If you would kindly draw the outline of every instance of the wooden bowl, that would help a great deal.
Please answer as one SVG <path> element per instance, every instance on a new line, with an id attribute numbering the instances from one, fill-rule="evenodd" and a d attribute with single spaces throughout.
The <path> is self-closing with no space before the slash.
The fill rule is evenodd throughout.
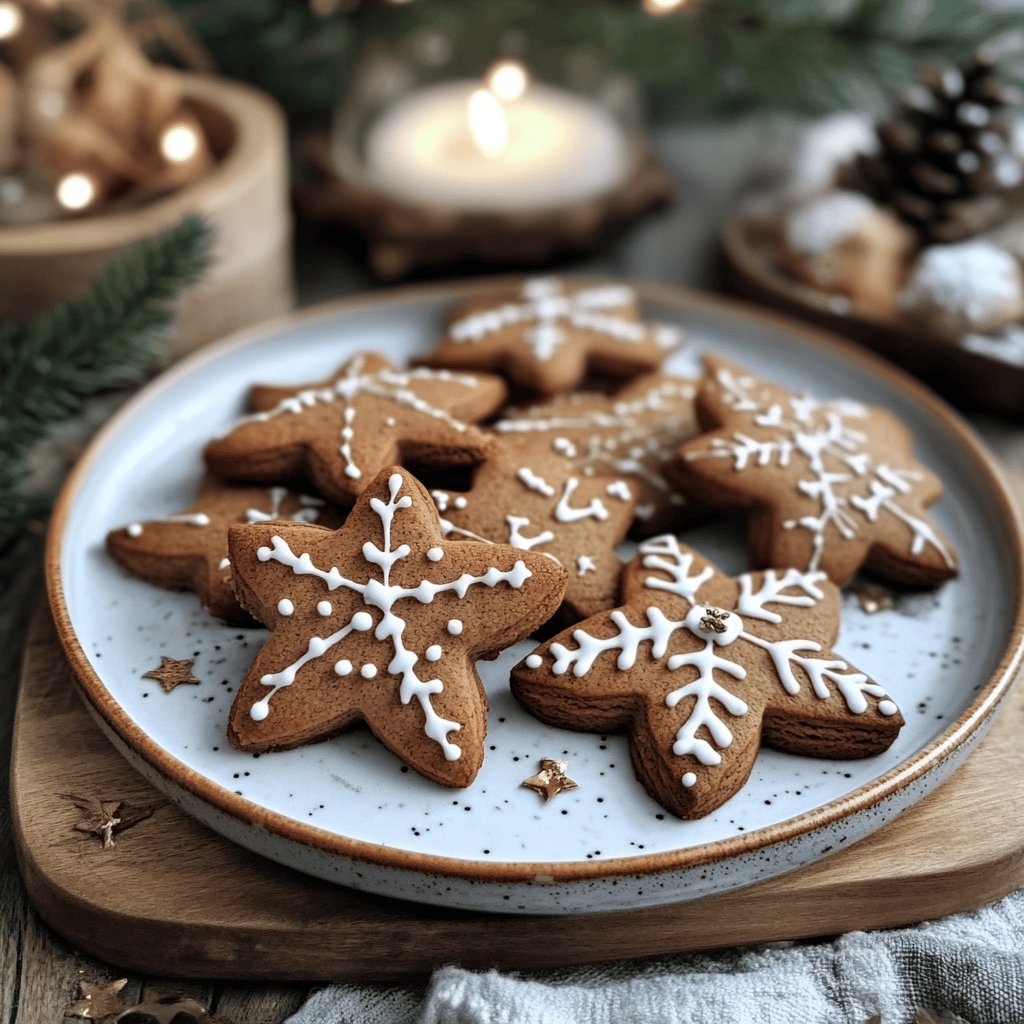
<path id="1" fill-rule="evenodd" d="M 286 127 L 282 113 L 272 99 L 247 86 L 209 76 L 185 75 L 185 94 L 196 110 L 218 161 L 211 171 L 193 183 L 134 209 L 69 220 L 0 229 L 0 318 L 26 319 L 64 299 L 84 293 L 102 266 L 123 249 L 177 224 L 186 214 L 200 213 L 214 229 L 214 259 L 202 281 L 182 297 L 170 355 L 177 356 L 247 324 L 286 312 L 293 306 L 291 259 L 291 219 L 288 188 Z"/>
<path id="2" fill-rule="evenodd" d="M 851 308 L 845 301 L 795 280 L 778 265 L 775 232 L 769 227 L 769 212 L 779 206 L 769 197 L 761 196 L 746 203 L 723 225 L 721 240 L 729 287 L 738 295 L 828 329 L 857 342 L 907 369 L 960 406 L 970 406 L 1024 419 L 1024 367 L 914 329 L 912 325 Z"/>

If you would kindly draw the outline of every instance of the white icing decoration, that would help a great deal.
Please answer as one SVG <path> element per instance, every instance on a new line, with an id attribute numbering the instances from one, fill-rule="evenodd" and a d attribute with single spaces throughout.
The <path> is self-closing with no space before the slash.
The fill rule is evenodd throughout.
<path id="1" fill-rule="evenodd" d="M 281 513 L 284 502 L 290 494 L 289 489 L 282 487 L 274 487 L 267 489 L 271 507 L 266 511 L 255 508 L 246 509 L 245 518 L 248 523 L 268 522 L 286 518 L 291 521 L 306 523 L 316 523 L 325 504 L 322 499 L 303 494 L 296 495 L 300 506 L 288 517 L 283 517 Z"/>
<path id="2" fill-rule="evenodd" d="M 554 532 L 548 530 L 543 531 L 531 537 L 526 536 L 522 531 L 524 527 L 530 525 L 530 519 L 526 517 L 513 516 L 509 515 L 505 517 L 509 528 L 508 544 L 522 550 L 531 550 L 535 547 L 548 543 L 555 538 Z"/>
<path id="3" fill-rule="evenodd" d="M 218 564 L 218 569 L 221 571 L 227 570 L 230 566 L 230 559 L 227 557 L 222 557 Z"/>
<path id="4" fill-rule="evenodd" d="M 322 600 L 317 603 L 316 609 L 319 616 L 326 617 L 332 614 L 333 608 L 332 603 L 326 600 Z"/>
<path id="5" fill-rule="evenodd" d="M 327 386 L 302 390 L 281 400 L 273 409 L 253 414 L 241 420 L 239 425 L 251 422 L 266 422 L 280 415 L 299 414 L 318 405 L 341 401 L 343 405 L 343 424 L 339 450 L 345 465 L 344 474 L 351 479 L 359 479 L 363 473 L 353 457 L 352 446 L 356 433 L 356 399 L 366 396 L 385 400 L 442 422 L 456 431 L 463 432 L 468 427 L 444 409 L 432 404 L 416 392 L 417 386 L 438 382 L 470 389 L 476 387 L 478 379 L 469 375 L 424 368 L 405 370 L 384 369 L 374 372 L 364 373 L 366 357 L 359 354 L 349 362 L 337 379 Z M 392 416 L 388 425 L 395 424 Z"/>
<path id="6" fill-rule="evenodd" d="M 548 497 L 552 497 L 556 494 L 556 490 L 542 477 L 526 466 L 517 470 L 516 475 L 520 482 L 529 489 Z"/>
<path id="7" fill-rule="evenodd" d="M 286 617 L 290 616 L 294 613 L 295 609 L 294 603 L 285 597 L 278 602 L 277 609 L 279 614 Z"/>
<path id="8" fill-rule="evenodd" d="M 806 569 L 818 571 L 832 530 L 844 541 L 855 541 L 864 523 L 875 523 L 884 512 L 909 528 L 911 554 L 920 555 L 927 546 L 935 550 L 948 566 L 954 567 L 953 555 L 928 521 L 908 511 L 899 499 L 912 495 L 921 473 L 876 462 L 870 452 L 863 449 L 869 437 L 849 421 L 864 420 L 868 414 L 863 405 L 848 401 L 821 402 L 809 395 L 789 394 L 782 402 L 755 392 L 757 382 L 753 377 L 737 375 L 723 366 L 714 373 L 724 401 L 733 411 L 750 414 L 756 426 L 774 431 L 771 437 L 760 441 L 736 429 L 730 437 L 712 437 L 709 449 L 687 451 L 686 459 L 722 458 L 730 461 L 735 472 L 772 466 L 785 468 L 797 459 L 804 471 L 794 487 L 799 494 L 816 502 L 816 512 L 782 522 L 783 529 L 808 531 L 812 539 L 812 553 Z M 846 496 L 836 488 L 857 481 L 862 482 L 864 493 Z"/>
<path id="9" fill-rule="evenodd" d="M 444 689 L 439 678 L 423 680 L 416 675 L 417 655 L 405 647 L 403 640 L 406 623 L 393 609 L 402 599 L 413 599 L 422 604 L 430 604 L 439 593 L 453 592 L 461 601 L 472 586 L 494 587 L 503 582 L 518 590 L 532 574 L 523 562 L 518 560 L 510 570 L 488 569 L 480 576 L 464 573 L 454 580 L 443 583 L 424 580 L 414 587 L 403 587 L 390 583 L 390 572 L 395 563 L 410 556 L 412 550 L 404 543 L 392 549 L 391 530 L 395 514 L 413 505 L 411 495 L 398 496 L 404 482 L 400 473 L 393 473 L 388 481 L 390 499 L 386 502 L 376 497 L 370 499 L 370 507 L 380 520 L 383 534 L 383 547 L 367 540 L 362 547 L 363 558 L 379 568 L 381 578 L 359 583 L 342 576 L 336 567 L 326 570 L 314 565 L 308 553 L 296 555 L 280 536 L 272 536 L 270 547 L 261 547 L 256 554 L 260 561 L 274 560 L 288 567 L 297 575 L 311 575 L 321 580 L 330 592 L 342 588 L 360 595 L 365 604 L 382 613 L 373 634 L 378 641 L 390 642 L 394 654 L 385 671 L 401 678 L 399 695 L 403 705 L 415 698 L 424 713 L 424 733 L 441 746 L 447 760 L 457 760 L 462 750 L 448 739 L 448 734 L 459 729 L 459 724 L 442 718 L 433 709 L 431 697 Z M 265 718 L 270 700 L 279 689 L 293 684 L 299 671 L 305 664 L 322 656 L 353 631 L 367 632 L 373 625 L 373 615 L 361 609 L 345 624 L 329 636 L 311 638 L 303 655 L 281 671 L 263 676 L 259 682 L 271 688 L 269 695 L 252 707 L 254 719 Z M 455 636 L 462 632 L 462 621 L 451 619 L 447 630 Z"/>
<path id="10" fill-rule="evenodd" d="M 651 340 L 663 347 L 677 342 L 678 338 L 665 336 L 662 325 L 651 327 L 637 320 L 632 310 L 637 298 L 634 290 L 626 285 L 609 284 L 569 289 L 557 278 L 539 278 L 525 283 L 517 300 L 474 311 L 452 321 L 448 328 L 447 340 L 459 344 L 477 344 L 508 328 L 519 328 L 521 340 L 528 346 L 533 357 L 540 361 L 549 361 L 566 341 L 567 331 L 578 330 L 591 332 L 624 344 L 637 345 Z"/>
<path id="11" fill-rule="evenodd" d="M 534 653 L 527 656 L 525 663 L 528 668 L 534 669 L 538 668 L 542 665 L 543 661 L 542 657 L 539 655 Z"/>
<path id="12" fill-rule="evenodd" d="M 596 564 L 594 559 L 588 555 L 579 555 L 576 561 L 577 575 L 583 576 L 596 571 Z"/>
<path id="13" fill-rule="evenodd" d="M 586 506 L 578 507 L 572 507 L 569 503 L 572 495 L 579 486 L 579 480 L 575 477 L 569 477 L 565 482 L 560 499 L 554 510 L 554 516 L 557 521 L 564 523 L 569 523 L 588 518 L 592 518 L 602 521 L 606 520 L 609 515 L 607 509 L 598 497 L 593 498 Z"/>
<path id="14" fill-rule="evenodd" d="M 606 486 L 606 493 L 611 496 L 625 502 L 631 500 L 632 495 L 628 486 L 623 480 L 616 480 Z"/>
<path id="15" fill-rule="evenodd" d="M 378 671 L 375 665 L 368 663 L 362 666 L 360 670 L 360 674 L 363 678 L 370 679 L 374 678 L 376 676 Z"/>
<path id="16" fill-rule="evenodd" d="M 341 659 L 335 663 L 334 670 L 338 676 L 346 676 L 352 672 L 353 668 L 351 661 L 345 659 Z"/>
<path id="17" fill-rule="evenodd" d="M 425 652 L 425 659 L 431 662 L 436 662 L 442 657 L 443 651 L 442 646 L 435 644 L 428 647 Z"/>
<path id="18" fill-rule="evenodd" d="M 200 527 L 206 527 L 211 523 L 208 514 L 201 513 L 184 513 L 172 515 L 157 519 L 147 521 L 147 523 L 133 522 L 126 527 L 126 531 L 130 537 L 137 538 L 143 534 L 145 525 L 178 523 Z"/>
<path id="19" fill-rule="evenodd" d="M 644 578 L 645 589 L 666 591 L 689 605 L 682 619 L 671 619 L 655 604 L 641 611 L 646 622 L 631 623 L 623 609 L 613 609 L 608 618 L 617 631 L 609 637 L 596 637 L 577 627 L 571 635 L 575 648 L 556 641 L 549 646 L 554 676 L 571 671 L 578 678 L 587 674 L 602 654 L 615 653 L 617 669 L 628 672 L 640 657 L 664 661 L 669 672 L 689 668 L 697 676 L 664 696 L 666 707 L 675 708 L 686 698 L 693 698 L 672 748 L 677 756 L 693 756 L 701 765 L 716 766 L 734 738 L 727 719 L 747 715 L 750 706 L 716 677 L 716 673 L 742 682 L 747 670 L 728 655 L 732 644 L 749 643 L 766 650 L 783 691 L 793 696 L 802 690 L 797 668 L 820 700 L 830 700 L 838 693 L 850 714 L 860 715 L 869 711 L 869 697 L 877 698 L 876 712 L 886 718 L 899 712 L 882 687 L 837 657 L 814 657 L 822 648 L 818 642 L 802 639 L 767 640 L 752 632 L 758 622 L 782 623 L 787 608 L 813 608 L 825 598 L 821 572 L 765 572 L 759 587 L 753 574 L 740 576 L 736 611 L 714 608 L 698 602 L 699 589 L 716 575 L 709 564 L 695 572 L 693 552 L 683 550 L 676 538 L 665 534 L 640 544 L 641 565 L 660 574 Z M 682 629 L 704 642 L 697 650 L 668 654 L 671 638 Z M 695 784 L 698 776 L 688 771 L 681 781 L 687 789 Z M 535 654 L 526 660 L 527 667 L 539 668 L 543 658 Z"/>
<path id="20" fill-rule="evenodd" d="M 430 548 L 426 553 L 426 557 L 433 562 L 439 562 L 443 557 L 444 553 L 442 548 L 434 546 Z"/>

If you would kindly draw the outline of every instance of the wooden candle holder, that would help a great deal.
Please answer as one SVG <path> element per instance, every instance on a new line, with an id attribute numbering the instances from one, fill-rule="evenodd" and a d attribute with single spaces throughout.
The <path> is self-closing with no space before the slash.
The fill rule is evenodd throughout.
<path id="1" fill-rule="evenodd" d="M 177 356 L 247 324 L 286 312 L 293 306 L 290 209 L 288 199 L 287 133 L 282 112 L 269 97 L 245 85 L 208 76 L 184 75 L 184 92 L 217 159 L 212 170 L 193 182 L 162 197 L 127 210 L 116 210 L 81 218 L 0 229 L 0 319 L 27 319 L 64 299 L 84 293 L 102 266 L 125 248 L 177 224 L 186 214 L 201 214 L 214 230 L 213 261 L 202 281 L 183 295 L 168 355 Z"/>
<path id="2" fill-rule="evenodd" d="M 501 265 L 537 266 L 551 261 L 554 257 L 593 250 L 611 230 L 674 200 L 675 190 L 656 155 L 648 149 L 638 153 L 631 172 L 615 190 L 586 200 L 552 209 L 532 211 L 461 211 L 408 203 L 345 177 L 332 162 L 328 134 L 319 132 L 306 136 L 301 145 L 302 167 L 297 193 L 300 215 L 311 222 L 345 228 L 363 237 L 367 241 L 369 267 L 376 276 L 388 280 L 400 279 L 420 269 L 442 267 L 469 261 Z"/>

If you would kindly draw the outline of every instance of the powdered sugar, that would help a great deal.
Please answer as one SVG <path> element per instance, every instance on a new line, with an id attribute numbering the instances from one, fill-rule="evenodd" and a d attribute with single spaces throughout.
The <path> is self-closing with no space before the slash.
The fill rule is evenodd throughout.
<path id="1" fill-rule="evenodd" d="M 876 210 L 875 204 L 863 194 L 848 191 L 838 190 L 812 200 L 791 213 L 785 224 L 786 242 L 798 254 L 817 255 L 831 250 L 853 236 Z"/>

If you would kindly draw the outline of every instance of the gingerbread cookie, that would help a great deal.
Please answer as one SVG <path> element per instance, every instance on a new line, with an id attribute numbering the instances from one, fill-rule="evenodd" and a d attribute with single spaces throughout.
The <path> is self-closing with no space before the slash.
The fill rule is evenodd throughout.
<path id="1" fill-rule="evenodd" d="M 621 565 L 614 548 L 624 537 L 632 520 L 635 501 L 631 485 L 620 476 L 583 474 L 565 453 L 552 449 L 546 438 L 526 435 L 505 435 L 476 473 L 471 490 L 463 494 L 436 489 L 432 493 L 442 518 L 442 529 L 449 538 L 482 539 L 551 555 L 565 567 L 568 577 L 561 616 L 566 621 L 576 621 L 616 603 Z"/>
<path id="2" fill-rule="evenodd" d="M 232 625 L 254 625 L 253 619 L 237 602 L 232 587 L 227 535 L 230 524 L 285 520 L 334 527 L 341 523 L 343 515 L 316 497 L 291 491 L 283 487 L 237 487 L 207 477 L 201 485 L 195 502 L 182 511 L 161 519 L 135 522 L 107 534 L 107 548 L 112 557 L 130 572 L 160 587 L 191 590 L 197 593 L 207 611 Z"/>
<path id="3" fill-rule="evenodd" d="M 551 395 L 573 390 L 589 370 L 615 377 L 629 377 L 658 368 L 668 352 L 682 343 L 681 331 L 668 325 L 643 323 L 637 295 L 630 286 L 609 282 L 574 283 L 551 277 L 527 279 L 522 285 L 469 300 L 452 311 L 440 345 L 422 362 L 429 366 L 477 370 L 500 370 L 528 391 Z"/>
<path id="4" fill-rule="evenodd" d="M 566 572 L 552 558 L 502 545 L 447 541 L 442 535 L 434 503 L 421 485 L 406 471 L 388 467 L 370 482 L 339 531 L 292 524 L 258 524 L 231 527 L 229 543 L 235 586 L 240 602 L 273 631 L 239 687 L 230 715 L 229 738 L 237 748 L 255 752 L 294 747 L 328 738 L 361 720 L 400 759 L 425 776 L 449 787 L 470 786 L 483 761 L 487 703 L 474 660 L 494 655 L 529 634 L 559 606 Z"/>
<path id="5" fill-rule="evenodd" d="M 383 356 L 363 353 L 348 360 L 330 380 L 296 389 L 281 389 L 273 406 L 243 419 L 229 434 L 206 445 L 205 458 L 210 471 L 225 479 L 249 481 L 310 481 L 327 499 L 349 506 L 383 467 L 397 461 L 416 461 L 444 466 L 473 464 L 484 457 L 488 436 L 468 423 L 490 416 L 503 403 L 507 389 L 501 379 L 490 374 L 468 375 L 428 369 L 398 370 Z"/>
<path id="6" fill-rule="evenodd" d="M 566 457 L 583 476 L 612 474 L 626 481 L 637 498 L 632 535 L 642 537 L 679 528 L 700 517 L 700 511 L 669 478 L 667 472 L 680 445 L 699 434 L 695 405 L 697 382 L 688 378 L 654 373 L 636 379 L 611 396 L 594 392 L 561 396 L 543 404 L 508 411 L 492 428 L 504 437 L 529 436 L 544 438 L 554 451 Z"/>
<path id="7" fill-rule="evenodd" d="M 623 606 L 589 619 L 538 648 L 512 671 L 513 694 L 537 717 L 553 726 L 591 732 L 629 730 L 631 756 L 637 777 L 656 801 L 681 818 L 697 818 L 714 811 L 746 783 L 760 745 L 812 757 L 857 758 L 878 754 L 891 746 L 903 724 L 903 716 L 883 688 L 831 650 L 839 627 L 840 593 L 821 571 L 771 570 L 729 578 L 669 534 L 643 542 L 636 558 L 623 572 Z"/>
<path id="8" fill-rule="evenodd" d="M 803 570 L 822 570 L 841 587 L 862 567 L 898 586 L 935 585 L 957 574 L 956 552 L 926 511 L 943 490 L 937 477 L 913 459 L 911 434 L 889 411 L 844 400 L 821 401 L 759 379 L 725 360 L 706 359 L 707 374 L 698 397 L 698 414 L 709 433 L 682 446 L 676 466 L 682 485 L 714 508 L 751 508 L 749 539 L 751 556 L 758 567 L 793 566 Z"/>

